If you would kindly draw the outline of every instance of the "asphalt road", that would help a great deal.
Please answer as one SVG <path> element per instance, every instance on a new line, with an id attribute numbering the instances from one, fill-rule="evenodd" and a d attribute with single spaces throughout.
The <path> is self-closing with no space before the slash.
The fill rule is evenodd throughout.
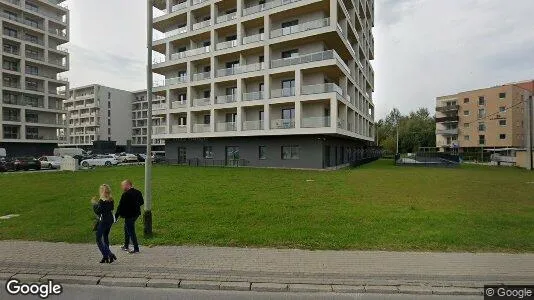
<path id="1" fill-rule="evenodd" d="M 330 299 L 348 299 L 371 300 L 391 299 L 396 300 L 443 300 L 447 299 L 456 300 L 480 300 L 482 296 L 461 296 L 399 295 L 363 294 L 345 294 L 323 293 L 284 293 L 262 292 L 215 291 L 194 290 L 180 289 L 163 289 L 114 287 L 110 287 L 86 285 L 65 285 L 63 292 L 60 296 L 53 296 L 48 299 L 59 299 L 94 300 L 117 299 L 139 300 L 152 299 L 209 299 L 232 300 L 252 299 L 256 300 L 317 299 L 325 300 Z M 0 299 L 4 300 L 19 299 L 41 299 L 37 296 L 10 296 L 6 291 L 5 282 L 0 282 L 1 286 L 0 293 Z"/>

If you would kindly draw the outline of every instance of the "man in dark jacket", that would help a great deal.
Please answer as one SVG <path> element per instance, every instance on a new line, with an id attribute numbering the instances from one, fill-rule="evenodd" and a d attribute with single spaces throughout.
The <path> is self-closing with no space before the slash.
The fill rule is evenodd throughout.
<path id="1" fill-rule="evenodd" d="M 119 216 L 123 218 L 125 222 L 124 227 L 125 239 L 124 246 L 120 248 L 132 254 L 139 252 L 139 248 L 135 230 L 135 223 L 137 219 L 141 214 L 141 207 L 144 203 L 143 195 L 140 191 L 134 188 L 130 180 L 125 180 L 120 184 L 123 191 L 115 216 L 117 220 Z M 130 251 L 129 249 L 130 239 L 134 248 Z"/>

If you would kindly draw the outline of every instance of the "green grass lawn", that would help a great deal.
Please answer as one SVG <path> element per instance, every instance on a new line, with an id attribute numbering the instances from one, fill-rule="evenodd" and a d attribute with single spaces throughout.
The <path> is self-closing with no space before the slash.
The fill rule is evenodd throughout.
<path id="1" fill-rule="evenodd" d="M 179 245 L 183 244 L 228 246 L 289 247 L 316 249 L 358 249 L 458 251 L 534 252 L 534 174 L 520 169 L 467 166 L 457 169 L 396 167 L 389 161 L 379 161 L 362 167 L 332 172 L 321 171 L 233 168 L 196 168 L 169 166 L 154 166 L 154 236 L 148 240 L 142 237 L 142 224 L 137 224 L 143 245 Z M 120 198 L 119 181 L 129 177 L 143 191 L 143 166 L 98 169 L 73 173 L 32 173 L 0 174 L 1 198 L 0 215 L 17 214 L 22 216 L 8 220 L 0 220 L 0 240 L 13 239 L 75 242 L 93 242 L 91 197 L 96 195 L 99 184 L 110 183 L 116 199 Z M 112 243 L 121 243 L 122 236 L 122 222 L 112 228 Z"/>

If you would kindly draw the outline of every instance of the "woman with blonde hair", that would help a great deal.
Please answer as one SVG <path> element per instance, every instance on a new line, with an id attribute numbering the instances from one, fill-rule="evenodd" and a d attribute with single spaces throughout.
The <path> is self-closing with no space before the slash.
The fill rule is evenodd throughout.
<path id="1" fill-rule="evenodd" d="M 111 263 L 118 258 L 111 252 L 109 244 L 109 235 L 111 227 L 114 222 L 114 214 L 113 216 L 114 204 L 110 186 L 106 184 L 102 184 L 99 188 L 99 192 L 100 198 L 98 202 L 93 198 L 93 209 L 98 218 L 98 222 L 96 228 L 96 239 L 97 245 L 103 257 L 100 263 Z"/>

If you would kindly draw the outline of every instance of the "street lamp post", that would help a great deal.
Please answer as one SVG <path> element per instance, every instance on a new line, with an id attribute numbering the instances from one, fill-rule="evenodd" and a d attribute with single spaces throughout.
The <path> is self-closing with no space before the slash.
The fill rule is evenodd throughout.
<path id="1" fill-rule="evenodd" d="M 144 222 L 144 234 L 148 236 L 152 235 L 152 156 L 152 88 L 153 84 L 152 63 L 152 32 L 153 10 L 153 5 L 152 0 L 148 0 L 147 3 L 147 77 L 147 99 L 148 103 L 147 116 L 147 140 L 145 166 L 145 206 L 143 218 Z"/>
<path id="2" fill-rule="evenodd" d="M 527 170 L 534 170 L 534 166 L 533 157 L 534 153 L 533 144 L 534 140 L 533 131 L 534 131 L 533 127 L 534 119 L 533 113 L 534 109 L 534 80 L 531 82 L 532 86 L 530 90 L 514 83 L 513 86 L 520 88 L 529 92 L 530 96 L 526 100 L 525 109 L 526 107 L 526 122 L 527 120 L 526 129 L 526 138 Z"/>

